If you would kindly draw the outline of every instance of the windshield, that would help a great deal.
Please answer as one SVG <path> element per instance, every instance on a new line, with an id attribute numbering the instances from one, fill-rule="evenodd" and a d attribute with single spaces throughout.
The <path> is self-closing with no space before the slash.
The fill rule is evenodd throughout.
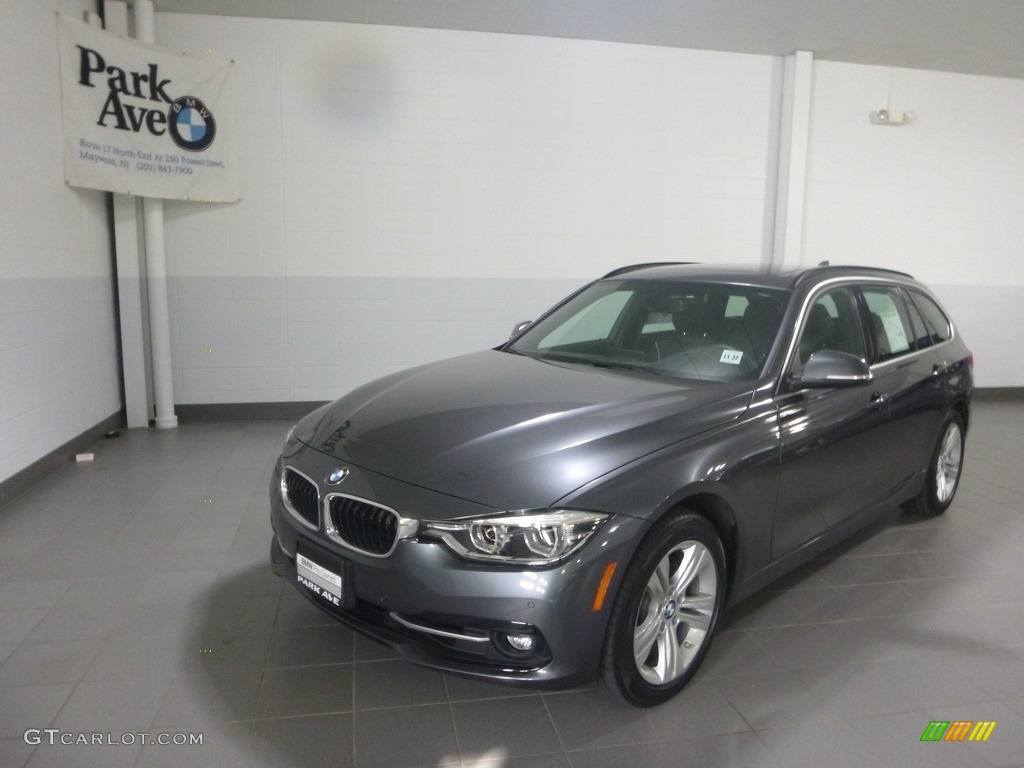
<path id="1" fill-rule="evenodd" d="M 548 316 L 537 322 L 505 349 L 542 360 L 632 370 L 687 379 L 722 381 L 752 380 L 760 374 L 779 329 L 789 292 L 752 286 L 656 280 L 597 281 Z"/>

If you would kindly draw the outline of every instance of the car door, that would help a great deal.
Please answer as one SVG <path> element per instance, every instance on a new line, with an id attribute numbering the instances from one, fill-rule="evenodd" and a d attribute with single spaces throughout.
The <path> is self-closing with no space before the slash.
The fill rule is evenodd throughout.
<path id="1" fill-rule="evenodd" d="M 946 404 L 945 384 L 941 373 L 944 367 L 931 343 L 932 338 L 919 311 L 900 286 L 880 283 L 861 285 L 869 332 L 873 380 L 870 385 L 872 396 L 885 401 L 890 413 L 889 423 L 879 432 L 880 438 L 874 449 L 881 460 L 882 475 L 878 478 L 880 497 L 897 494 L 928 464 Z"/>
<path id="2" fill-rule="evenodd" d="M 884 398 L 879 398 L 870 383 L 832 388 L 803 388 L 797 380 L 810 354 L 823 348 L 849 353 L 868 360 L 869 350 L 858 292 L 853 285 L 840 285 L 823 290 L 810 298 L 777 399 L 781 445 L 780 483 L 772 536 L 772 558 L 778 560 L 867 506 L 877 493 L 877 478 L 887 471 L 876 445 L 887 428 L 889 417 L 888 405 Z"/>

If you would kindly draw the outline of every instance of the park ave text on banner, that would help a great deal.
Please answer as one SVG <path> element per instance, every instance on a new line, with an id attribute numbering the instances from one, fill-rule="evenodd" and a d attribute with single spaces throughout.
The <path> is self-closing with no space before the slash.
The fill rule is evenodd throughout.
<path id="1" fill-rule="evenodd" d="M 178 54 L 107 32 L 58 13 L 57 20 L 61 67 L 65 180 L 70 185 L 141 196 L 231 203 L 240 199 L 233 119 L 233 62 Z"/>

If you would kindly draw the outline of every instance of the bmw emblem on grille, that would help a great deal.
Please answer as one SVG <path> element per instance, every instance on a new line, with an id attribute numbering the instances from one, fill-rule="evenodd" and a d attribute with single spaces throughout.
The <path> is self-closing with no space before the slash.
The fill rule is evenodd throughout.
<path id="1" fill-rule="evenodd" d="M 347 467 L 339 466 L 333 470 L 326 480 L 327 484 L 333 486 L 340 484 L 349 474 L 349 470 Z"/>

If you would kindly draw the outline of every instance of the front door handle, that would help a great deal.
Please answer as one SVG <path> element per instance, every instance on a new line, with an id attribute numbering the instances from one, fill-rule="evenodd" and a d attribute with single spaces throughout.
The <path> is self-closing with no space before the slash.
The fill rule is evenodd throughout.
<path id="1" fill-rule="evenodd" d="M 875 392 L 871 394 L 871 398 L 869 407 L 876 410 L 884 407 L 888 405 L 890 400 L 889 395 L 885 393 Z"/>

